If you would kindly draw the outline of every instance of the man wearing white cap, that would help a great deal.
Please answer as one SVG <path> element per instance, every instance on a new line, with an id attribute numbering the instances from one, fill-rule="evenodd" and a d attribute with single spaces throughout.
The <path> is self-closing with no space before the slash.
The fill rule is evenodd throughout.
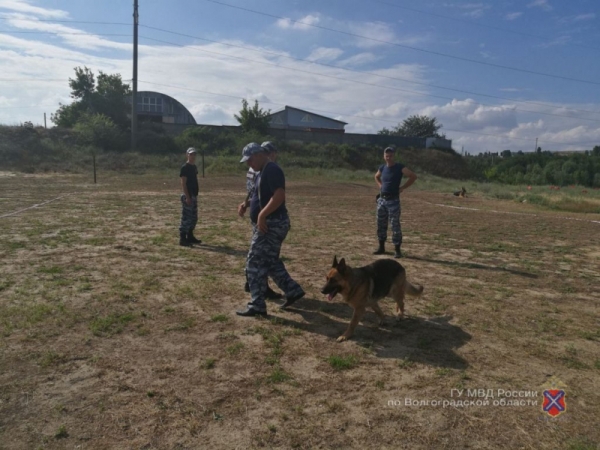
<path id="1" fill-rule="evenodd" d="M 186 151 L 187 160 L 180 170 L 180 175 L 181 185 L 183 193 L 181 194 L 182 212 L 181 222 L 179 230 L 180 232 L 180 245 L 189 247 L 193 244 L 199 244 L 202 242 L 196 238 L 193 233 L 198 220 L 197 197 L 199 192 L 198 177 L 198 170 L 195 164 L 196 154 L 196 149 L 191 147 Z"/>

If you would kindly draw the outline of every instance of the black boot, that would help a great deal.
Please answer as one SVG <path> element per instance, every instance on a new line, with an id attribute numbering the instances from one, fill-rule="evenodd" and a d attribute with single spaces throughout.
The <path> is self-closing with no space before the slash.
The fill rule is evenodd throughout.
<path id="1" fill-rule="evenodd" d="M 187 234 L 187 239 L 189 243 L 194 244 L 201 244 L 201 240 L 197 239 L 193 234 L 193 230 Z"/>
<path id="2" fill-rule="evenodd" d="M 180 238 L 179 245 L 182 246 L 188 247 L 192 245 L 188 240 L 187 238 L 187 234 L 184 232 L 180 232 Z"/>
<path id="3" fill-rule="evenodd" d="M 283 298 L 283 295 L 274 291 L 269 287 L 271 286 L 267 286 L 267 290 L 265 296 L 266 299 L 271 300 L 275 300 Z"/>
<path id="4" fill-rule="evenodd" d="M 394 258 L 402 258 L 402 254 L 400 249 L 400 245 L 395 245 L 395 251 Z"/>
<path id="5" fill-rule="evenodd" d="M 379 248 L 372 254 L 379 255 L 384 254 L 385 252 L 385 241 L 379 241 Z"/>

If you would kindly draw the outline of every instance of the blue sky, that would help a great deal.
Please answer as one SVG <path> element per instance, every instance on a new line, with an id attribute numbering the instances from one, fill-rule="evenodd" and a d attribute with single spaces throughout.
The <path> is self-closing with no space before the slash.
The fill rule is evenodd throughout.
<path id="1" fill-rule="evenodd" d="M 450 0 L 329 0 L 325 1 L 243 0 L 140 0 L 140 90 L 157 90 L 173 96 L 187 106 L 199 123 L 234 124 L 241 98 L 258 99 L 262 107 L 274 111 L 288 104 L 346 121 L 348 132 L 374 133 L 384 127 L 390 128 L 413 113 L 436 116 L 456 149 L 474 153 L 507 149 L 533 151 L 537 137 L 542 148 L 552 150 L 587 149 L 600 144 L 600 6 L 593 0 L 454 1 Z M 132 1 L 44 0 L 0 0 L 0 123 L 15 124 L 28 120 L 42 124 L 43 114 L 55 111 L 59 102 L 69 103 L 68 79 L 78 65 L 131 78 Z"/>

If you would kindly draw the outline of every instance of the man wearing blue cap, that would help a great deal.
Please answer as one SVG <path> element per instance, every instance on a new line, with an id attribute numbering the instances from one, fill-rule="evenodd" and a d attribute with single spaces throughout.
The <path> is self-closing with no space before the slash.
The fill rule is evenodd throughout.
<path id="1" fill-rule="evenodd" d="M 384 151 L 384 156 L 385 164 L 380 166 L 375 176 L 375 179 L 380 189 L 380 193 L 377 197 L 377 232 L 379 243 L 379 248 L 373 253 L 379 255 L 385 253 L 385 243 L 387 236 L 388 221 L 392 223 L 392 239 L 395 249 L 394 258 L 402 258 L 401 248 L 402 236 L 400 221 L 401 208 L 400 201 L 400 194 L 415 182 L 417 177 L 413 172 L 400 163 L 394 161 L 395 148 L 391 147 L 387 147 Z M 403 186 L 400 186 L 404 174 L 408 179 Z"/>
<path id="2" fill-rule="evenodd" d="M 253 231 L 250 248 L 247 259 L 246 270 L 251 297 L 251 301 L 245 309 L 235 312 L 241 316 L 267 316 L 265 298 L 268 276 L 272 278 L 280 289 L 284 291 L 286 300 L 282 308 L 288 307 L 306 294 L 300 285 L 291 278 L 280 258 L 281 246 L 290 228 L 290 222 L 285 203 L 285 179 L 282 169 L 274 162 L 270 161 L 267 151 L 257 143 L 250 143 L 244 147 L 241 162 L 246 162 L 248 166 L 259 173 L 255 181 L 255 186 L 250 203 L 250 218 L 253 225 Z"/>
<path id="3" fill-rule="evenodd" d="M 238 214 L 243 217 L 250 203 L 255 187 L 255 183 L 259 173 L 250 167 L 249 168 L 246 177 L 247 197 L 238 207 Z M 261 144 L 261 146 L 267 153 L 270 161 L 275 162 L 277 161 L 277 149 L 272 142 L 266 141 Z M 265 295 L 266 299 L 273 300 L 281 299 L 283 296 L 279 293 L 273 291 L 267 283 L 267 290 Z M 250 292 L 248 281 L 247 273 L 245 273 L 246 277 L 245 292 Z"/>

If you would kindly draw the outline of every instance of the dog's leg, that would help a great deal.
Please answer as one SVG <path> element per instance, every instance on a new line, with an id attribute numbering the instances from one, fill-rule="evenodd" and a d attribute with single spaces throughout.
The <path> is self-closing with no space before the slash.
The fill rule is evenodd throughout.
<path id="1" fill-rule="evenodd" d="M 371 307 L 375 313 L 376 313 L 379 318 L 379 321 L 378 326 L 382 326 L 384 323 L 385 316 L 384 314 L 377 303 L 373 303 L 371 306 Z"/>
<path id="2" fill-rule="evenodd" d="M 337 342 L 342 342 L 348 340 L 353 334 L 354 330 L 358 324 L 365 312 L 365 307 L 361 307 L 354 310 L 353 316 L 350 323 L 348 328 L 344 334 L 337 339 Z"/>
<path id="3" fill-rule="evenodd" d="M 404 299 L 405 295 L 403 287 L 402 289 L 398 289 L 396 293 L 395 294 L 394 298 L 396 302 L 396 314 L 397 320 L 401 320 L 403 318 L 404 314 Z"/>

